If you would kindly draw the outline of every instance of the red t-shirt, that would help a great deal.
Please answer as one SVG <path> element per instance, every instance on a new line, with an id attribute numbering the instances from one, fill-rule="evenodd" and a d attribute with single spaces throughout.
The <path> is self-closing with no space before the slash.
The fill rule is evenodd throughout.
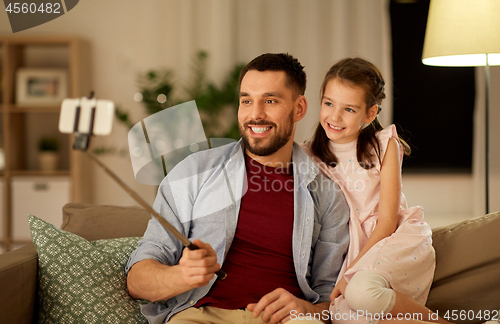
<path id="1" fill-rule="evenodd" d="M 290 168 L 276 168 L 265 166 L 245 155 L 248 190 L 242 198 L 238 221 L 234 239 L 223 264 L 223 268 L 227 275 L 226 280 L 217 280 L 206 296 L 199 300 L 195 307 L 204 306 L 212 306 L 225 309 L 235 309 L 244 308 L 250 303 L 256 303 L 266 294 L 280 287 L 300 298 L 304 297 L 298 284 L 294 266 L 292 250 L 292 241 L 294 214 L 293 175 Z"/>

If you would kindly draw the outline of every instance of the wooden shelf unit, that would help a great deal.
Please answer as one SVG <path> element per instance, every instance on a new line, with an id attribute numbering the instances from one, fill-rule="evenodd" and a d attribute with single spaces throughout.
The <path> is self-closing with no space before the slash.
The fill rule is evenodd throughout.
<path id="1" fill-rule="evenodd" d="M 84 202 L 89 201 L 89 165 L 87 157 L 83 153 L 71 150 L 73 139 L 72 135 L 59 134 L 57 128 L 60 106 L 47 106 L 19 107 L 15 103 L 16 73 L 19 68 L 63 68 L 67 69 L 68 97 L 76 98 L 88 95 L 91 89 L 90 82 L 90 47 L 87 41 L 75 36 L 55 35 L 0 35 L 0 73 L 1 83 L 0 99 L 1 136 L 0 147 L 4 150 L 5 162 L 5 167 L 0 173 L 3 188 L 0 199 L 2 208 L 0 220 L 3 226 L 3 235 L 0 234 L 0 243 L 3 243 L 4 251 L 9 251 L 14 243 L 22 243 L 22 241 L 17 241 L 12 232 L 13 217 L 12 212 L 12 181 L 14 177 L 69 177 L 71 182 L 71 201 L 78 202 Z M 41 133 L 57 134 L 61 144 L 61 169 L 50 172 L 43 172 L 34 167 L 32 161 L 36 154 L 36 149 L 33 145 L 33 137 L 36 132 Z M 49 56 L 52 50 L 58 53 L 54 58 L 49 58 L 46 62 L 40 59 L 40 55 L 34 55 L 33 50 Z"/>

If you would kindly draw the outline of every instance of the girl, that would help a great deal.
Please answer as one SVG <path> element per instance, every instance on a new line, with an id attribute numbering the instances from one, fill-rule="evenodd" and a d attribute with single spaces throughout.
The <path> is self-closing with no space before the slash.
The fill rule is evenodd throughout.
<path id="1" fill-rule="evenodd" d="M 401 190 L 401 162 L 404 154 L 410 154 L 409 146 L 398 137 L 394 124 L 384 130 L 377 118 L 381 102 L 385 98 L 384 87 L 385 83 L 379 70 L 372 64 L 360 58 L 348 58 L 337 63 L 327 73 L 321 88 L 321 106 L 320 121 L 312 141 L 301 146 L 318 165 L 323 174 L 338 184 L 343 191 L 351 210 L 350 231 L 350 247 L 336 285 L 331 294 L 331 315 L 335 322 L 354 322 L 375 323 L 381 320 L 401 318 L 447 323 L 424 306 L 430 289 L 434 272 L 434 252 L 431 242 L 431 229 L 423 220 L 423 209 L 419 207 L 408 208 Z M 415 313 L 423 314 L 421 318 L 408 318 Z"/>

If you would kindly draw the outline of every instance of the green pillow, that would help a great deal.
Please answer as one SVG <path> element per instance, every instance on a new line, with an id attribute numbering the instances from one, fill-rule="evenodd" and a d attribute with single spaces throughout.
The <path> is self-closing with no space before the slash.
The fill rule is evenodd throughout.
<path id="1" fill-rule="evenodd" d="M 125 266 L 131 253 L 137 246 L 140 237 L 134 237 L 89 241 L 79 236 L 62 230 L 32 215 L 28 215 L 29 222 L 32 238 L 38 254 L 38 283 L 39 323 L 63 324 L 78 323 L 147 323 L 146 319 L 140 312 L 140 303 L 129 296 L 126 284 Z"/>

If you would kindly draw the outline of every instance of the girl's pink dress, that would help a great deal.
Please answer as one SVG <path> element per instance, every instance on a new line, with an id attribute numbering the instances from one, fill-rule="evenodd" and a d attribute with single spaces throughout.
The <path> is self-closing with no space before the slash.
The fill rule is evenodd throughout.
<path id="1" fill-rule="evenodd" d="M 330 141 L 330 147 L 338 159 L 338 164 L 335 168 L 328 166 L 313 155 L 308 143 L 301 146 L 318 165 L 323 174 L 337 183 L 343 191 L 350 208 L 350 246 L 338 279 L 345 277 L 348 282 L 357 271 L 364 270 L 375 271 L 384 276 L 394 290 L 411 297 L 420 303 L 425 304 L 433 278 L 435 266 L 435 254 L 432 245 L 432 233 L 428 224 L 423 221 L 423 210 L 420 206 L 408 208 L 405 196 L 401 193 L 399 218 L 397 230 L 390 236 L 376 243 L 348 272 L 344 271 L 357 256 L 377 224 L 378 214 L 378 203 L 380 191 L 380 164 L 375 154 L 373 160 L 376 164 L 375 168 L 366 170 L 360 166 L 356 157 L 356 141 L 346 144 L 336 144 Z M 374 323 L 378 322 L 377 316 L 360 316 L 361 312 L 350 310 L 341 294 L 330 309 L 332 319 L 337 323 L 343 322 Z M 390 137 L 398 138 L 395 126 L 392 125 L 377 133 L 380 144 L 382 163 Z M 404 152 L 400 148 L 400 161 Z"/>

